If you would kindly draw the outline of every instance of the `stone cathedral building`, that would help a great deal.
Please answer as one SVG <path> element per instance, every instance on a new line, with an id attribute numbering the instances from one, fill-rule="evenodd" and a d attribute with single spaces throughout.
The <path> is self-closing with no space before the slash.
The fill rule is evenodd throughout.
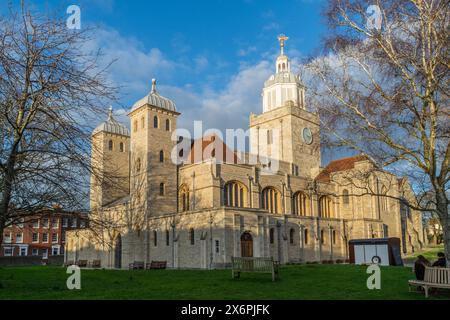
<path id="1" fill-rule="evenodd" d="M 403 252 L 408 253 L 420 248 L 424 243 L 421 213 L 407 209 L 406 201 L 413 201 L 413 193 L 407 181 L 375 167 L 368 157 L 361 155 L 332 161 L 325 168 L 321 168 L 320 126 L 318 114 L 308 111 L 305 99 L 305 91 L 300 78 L 291 71 L 290 59 L 284 54 L 285 36 L 279 36 L 281 53 L 275 61 L 275 72 L 264 84 L 262 95 L 262 113 L 249 117 L 250 137 L 248 153 L 238 152 L 227 146 L 217 135 L 207 136 L 187 143 L 188 148 L 180 148 L 182 139 L 172 139 L 179 114 L 174 102 L 158 93 L 155 80 L 149 94 L 134 104 L 129 114 L 131 130 L 115 120 L 111 111 L 108 119 L 97 127 L 92 135 L 92 161 L 90 230 L 67 232 L 66 261 L 101 260 L 102 266 L 109 268 L 126 268 L 133 262 L 167 261 L 169 268 L 221 268 L 230 264 L 232 256 L 261 257 L 272 257 L 282 263 L 294 263 L 312 261 L 347 260 L 348 256 L 348 240 L 366 238 L 397 237 L 401 239 Z M 183 161 L 173 161 L 174 155 Z"/>

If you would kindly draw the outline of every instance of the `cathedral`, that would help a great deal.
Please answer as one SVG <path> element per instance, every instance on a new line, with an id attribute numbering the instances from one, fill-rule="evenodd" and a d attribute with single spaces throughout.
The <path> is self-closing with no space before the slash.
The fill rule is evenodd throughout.
<path id="1" fill-rule="evenodd" d="M 406 203 L 414 200 L 414 194 L 407 180 L 376 167 L 369 157 L 361 155 L 334 160 L 322 168 L 319 114 L 308 111 L 302 79 L 291 71 L 291 63 L 284 50 L 287 37 L 280 35 L 280 53 L 274 65 L 274 74 L 267 79 L 262 90 L 262 113 L 249 115 L 249 152 L 242 152 L 228 146 L 218 135 L 209 135 L 189 141 L 180 136 L 174 139 L 179 113 L 173 101 L 159 94 L 154 79 L 150 93 L 135 103 L 129 113 L 130 129 L 116 120 L 111 110 L 108 118 L 92 132 L 92 169 L 90 199 L 90 229 L 67 232 L 65 261 L 100 260 L 103 268 L 126 268 L 133 262 L 166 261 L 169 268 L 195 268 L 208 269 L 229 267 L 232 257 L 271 257 L 283 264 L 292 263 L 348 261 L 348 241 L 354 239 L 396 237 L 400 239 L 403 254 L 411 253 L 425 244 L 421 213 L 409 209 Z"/>

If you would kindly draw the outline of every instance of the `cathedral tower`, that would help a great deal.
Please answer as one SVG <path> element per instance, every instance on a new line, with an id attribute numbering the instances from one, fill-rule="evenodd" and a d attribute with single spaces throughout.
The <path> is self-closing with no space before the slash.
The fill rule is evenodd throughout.
<path id="1" fill-rule="evenodd" d="M 128 128 L 115 120 L 113 116 L 112 106 L 109 111 L 109 115 L 107 120 L 99 125 L 93 132 L 92 137 L 92 143 L 91 166 L 92 167 L 90 197 L 90 204 L 91 210 L 104 206 L 118 199 L 128 196 L 129 192 L 129 156 L 130 140 Z"/>
<path id="2" fill-rule="evenodd" d="M 259 115 L 252 114 L 250 118 L 251 146 L 251 153 L 258 155 L 260 159 L 266 157 L 290 163 L 292 166 L 294 173 L 304 177 L 313 177 L 318 173 L 321 161 L 320 148 L 320 139 L 319 118 L 317 114 L 307 111 L 305 103 L 305 89 L 299 76 L 292 73 L 290 60 L 284 51 L 285 43 L 288 39 L 285 35 L 280 35 L 278 39 L 280 43 L 280 55 L 276 58 L 275 73 L 265 82 L 262 95 L 263 105 L 263 113 Z"/>
<path id="3" fill-rule="evenodd" d="M 146 96 L 135 103 L 129 115 L 131 123 L 131 150 L 130 163 L 131 169 L 130 195 L 132 203 L 139 202 L 152 217 L 176 212 L 177 200 L 177 165 L 171 161 L 171 152 L 176 143 L 171 140 L 173 132 L 176 128 L 176 122 L 179 114 L 173 101 L 160 95 L 156 88 L 156 80 L 152 79 L 152 91 Z"/>

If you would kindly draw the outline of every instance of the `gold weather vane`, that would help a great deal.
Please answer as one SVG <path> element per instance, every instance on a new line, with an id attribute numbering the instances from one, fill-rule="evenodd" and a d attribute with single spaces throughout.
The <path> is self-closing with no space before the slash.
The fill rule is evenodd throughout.
<path id="1" fill-rule="evenodd" d="M 281 33 L 278 37 L 278 39 L 280 43 L 281 55 L 284 55 L 284 51 L 285 41 L 287 41 L 289 39 L 286 35 L 282 34 Z"/>

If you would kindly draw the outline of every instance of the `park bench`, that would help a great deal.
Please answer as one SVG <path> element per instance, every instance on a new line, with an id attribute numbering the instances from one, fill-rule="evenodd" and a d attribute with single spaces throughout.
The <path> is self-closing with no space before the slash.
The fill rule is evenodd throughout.
<path id="1" fill-rule="evenodd" d="M 134 262 L 129 264 L 129 270 L 137 270 L 144 269 L 144 262 L 142 261 L 134 261 Z"/>
<path id="2" fill-rule="evenodd" d="M 76 264 L 78 267 L 83 268 L 87 267 L 88 263 L 88 261 L 86 260 L 78 260 Z"/>
<path id="3" fill-rule="evenodd" d="M 146 269 L 166 269 L 167 267 L 167 261 L 152 261 L 151 263 L 147 263 L 146 265 Z"/>
<path id="4" fill-rule="evenodd" d="M 428 290 L 431 288 L 437 288 L 450 289 L 450 268 L 426 267 L 425 270 L 424 281 L 418 280 L 409 280 L 409 289 L 411 292 L 411 287 L 415 286 L 416 287 L 424 287 L 425 295 L 428 299 Z"/>
<path id="5" fill-rule="evenodd" d="M 278 276 L 278 269 L 279 265 L 278 262 L 273 260 L 273 258 L 259 258 L 237 257 L 232 257 L 232 278 L 240 278 L 240 273 L 243 272 L 268 273 L 272 274 L 272 281 L 275 281 Z"/>
<path id="6" fill-rule="evenodd" d="M 101 268 L 101 260 L 93 260 L 91 263 L 91 268 Z"/>

